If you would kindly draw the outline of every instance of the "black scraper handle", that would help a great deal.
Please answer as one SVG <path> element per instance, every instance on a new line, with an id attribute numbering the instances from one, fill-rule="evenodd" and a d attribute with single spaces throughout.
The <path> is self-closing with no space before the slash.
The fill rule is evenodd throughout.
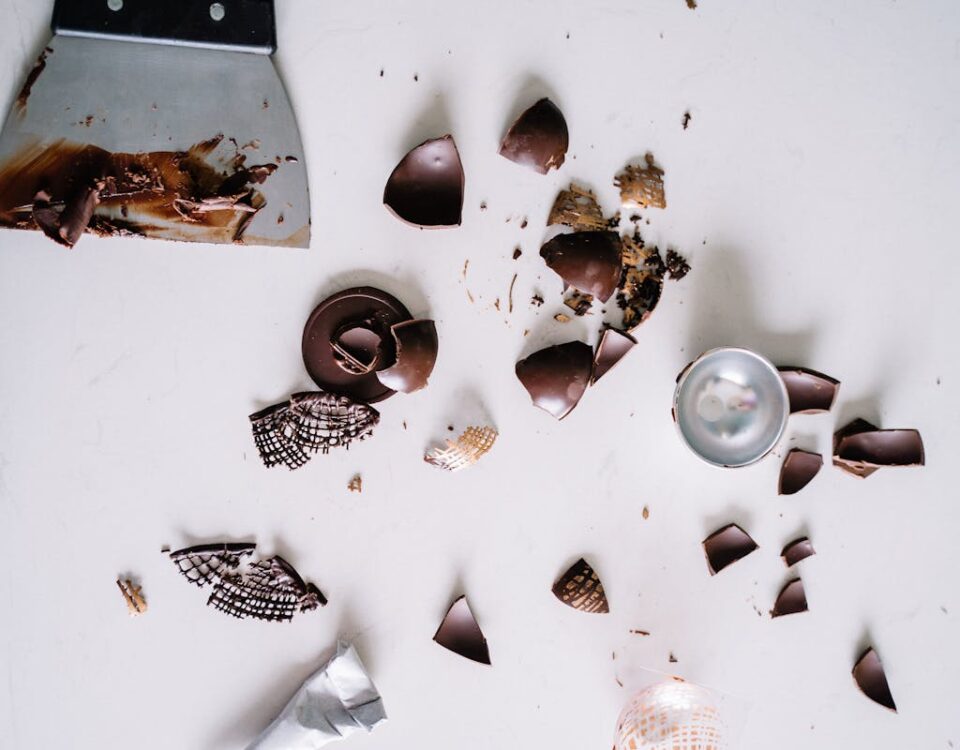
<path id="1" fill-rule="evenodd" d="M 276 50 L 275 16 L 273 0 L 142 0 L 55 0 L 52 27 L 55 33 L 111 37 L 143 41 L 170 42 L 194 45 L 235 48 L 270 53 Z"/>

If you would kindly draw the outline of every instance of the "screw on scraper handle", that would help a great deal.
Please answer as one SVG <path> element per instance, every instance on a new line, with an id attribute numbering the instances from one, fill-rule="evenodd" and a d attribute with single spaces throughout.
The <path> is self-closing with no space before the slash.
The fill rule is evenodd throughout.
<path id="1" fill-rule="evenodd" d="M 233 49 L 270 54 L 276 49 L 274 0 L 111 0 L 55 0 L 52 28 L 56 34 L 113 38 L 117 39 Z"/>

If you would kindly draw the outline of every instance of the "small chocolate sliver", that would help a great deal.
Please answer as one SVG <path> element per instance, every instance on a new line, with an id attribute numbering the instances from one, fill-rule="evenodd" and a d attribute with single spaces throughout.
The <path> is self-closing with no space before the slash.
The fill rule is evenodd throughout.
<path id="1" fill-rule="evenodd" d="M 601 231 L 609 229 L 609 223 L 604 218 L 599 204 L 593 192 L 572 182 L 568 189 L 559 193 L 550 211 L 547 223 L 548 226 L 562 225 L 571 227 L 576 231 Z"/>
<path id="2" fill-rule="evenodd" d="M 394 365 L 377 373 L 377 377 L 383 385 L 395 391 L 406 393 L 412 393 L 427 386 L 429 377 L 435 365 L 438 353 L 438 338 L 434 321 L 430 320 L 411 320 L 394 325 L 391 329 L 396 345 L 396 361 Z"/>
<path id="3" fill-rule="evenodd" d="M 460 226 L 464 194 L 464 172 L 458 151 L 452 136 L 447 135 L 440 138 L 429 140 L 412 149 L 400 162 L 389 177 L 384 191 L 383 202 L 401 220 L 418 227 L 449 227 Z"/>
<path id="4" fill-rule="evenodd" d="M 830 410 L 836 398 L 840 385 L 839 381 L 816 371 L 797 367 L 779 367 L 779 372 L 787 390 L 790 404 L 790 413 L 814 413 Z"/>
<path id="5" fill-rule="evenodd" d="M 750 536 L 736 524 L 729 524 L 710 535 L 702 542 L 704 549 L 710 574 L 715 575 L 731 564 L 741 559 L 756 550 L 758 546 Z"/>
<path id="6" fill-rule="evenodd" d="M 502 140 L 499 151 L 500 155 L 518 164 L 529 167 L 542 174 L 546 174 L 550 169 L 558 169 L 564 162 L 569 143 L 569 136 L 566 121 L 560 109 L 546 97 L 538 101 L 519 116 Z"/>
<path id="7" fill-rule="evenodd" d="M 800 491 L 815 477 L 822 467 L 823 457 L 819 454 L 797 449 L 793 449 L 788 454 L 781 468 L 779 480 L 778 495 L 793 495 Z"/>
<path id="8" fill-rule="evenodd" d="M 574 341 L 540 350 L 518 362 L 515 369 L 517 377 L 529 393 L 534 405 L 546 411 L 557 419 L 563 419 L 576 407 L 590 383 L 593 370 L 593 349 L 583 342 Z"/>
<path id="9" fill-rule="evenodd" d="M 465 596 L 460 596 L 450 607 L 434 637 L 435 642 L 451 651 L 476 662 L 489 665 L 491 663 L 486 640 L 470 608 Z"/>
<path id="10" fill-rule="evenodd" d="M 563 603 L 582 612 L 589 613 L 609 613 L 609 607 L 602 583 L 595 571 L 582 557 L 569 569 L 563 575 L 554 585 L 552 589 L 553 594 Z"/>
<path id="11" fill-rule="evenodd" d="M 881 467 L 910 466 L 921 466 L 925 464 L 924 446 L 919 432 L 914 429 L 879 429 L 862 419 L 857 419 L 838 431 L 834 436 L 833 463 L 843 470 L 860 477 L 865 478 Z"/>
<path id="12" fill-rule="evenodd" d="M 811 542 L 808 537 L 801 537 L 787 544 L 780 554 L 788 568 L 796 564 L 805 559 L 816 554 Z"/>
<path id="13" fill-rule="evenodd" d="M 548 266 L 568 284 L 583 292 L 593 296 L 605 303 L 616 291 L 621 275 L 621 239 L 613 232 L 576 232 L 558 235 L 542 246 L 540 253 Z"/>
<path id="14" fill-rule="evenodd" d="M 889 687 L 881 661 L 873 648 L 868 648 L 857 661 L 852 672 L 855 681 L 863 693 L 873 701 L 896 713 L 897 709 Z"/>
<path id="15" fill-rule="evenodd" d="M 612 369 L 635 346 L 637 342 L 629 333 L 613 328 L 608 327 L 603 330 L 594 358 L 593 384 L 597 382 L 601 377 Z"/>
<path id="16" fill-rule="evenodd" d="M 786 615 L 799 613 L 808 611 L 808 607 L 802 582 L 798 577 L 788 583 L 784 587 L 779 594 L 771 613 L 771 617 L 775 618 Z"/>

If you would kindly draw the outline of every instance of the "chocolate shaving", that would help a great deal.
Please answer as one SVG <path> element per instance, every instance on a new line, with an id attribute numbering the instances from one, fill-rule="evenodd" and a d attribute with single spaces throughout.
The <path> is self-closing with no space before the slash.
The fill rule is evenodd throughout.
<path id="1" fill-rule="evenodd" d="M 862 419 L 856 419 L 834 434 L 833 461 L 834 465 L 849 473 L 862 478 L 868 477 L 878 469 L 884 467 L 907 466 L 922 466 L 925 462 L 924 447 L 919 431 L 912 429 L 880 429 Z"/>
<path id="2" fill-rule="evenodd" d="M 636 345 L 637 341 L 629 333 L 613 328 L 608 327 L 603 330 L 594 358 L 593 384 L 597 382 L 601 377 L 615 367 L 626 354 Z"/>
<path id="3" fill-rule="evenodd" d="M 771 611 L 771 617 L 775 618 L 786 615 L 809 611 L 802 582 L 798 577 L 786 584 L 777 597 L 774 607 Z"/>
<path id="4" fill-rule="evenodd" d="M 889 687 L 881 661 L 873 648 L 868 648 L 857 661 L 852 672 L 855 682 L 863 693 L 874 702 L 896 713 L 897 709 Z"/>
<path id="5" fill-rule="evenodd" d="M 820 454 L 805 451 L 798 449 L 792 449 L 788 454 L 781 468 L 779 479 L 778 494 L 783 495 L 793 495 L 801 490 L 815 477 L 822 467 L 823 459 Z"/>
<path id="6" fill-rule="evenodd" d="M 552 589 L 553 594 L 563 603 L 582 612 L 589 613 L 609 613 L 609 608 L 603 585 L 595 571 L 582 557 L 568 569 L 554 585 Z"/>
<path id="7" fill-rule="evenodd" d="M 542 246 L 540 254 L 548 266 L 562 278 L 565 283 L 604 302 L 614 294 L 620 281 L 622 264 L 620 239 L 615 233 L 590 231 L 558 235 Z"/>
<path id="8" fill-rule="evenodd" d="M 558 107 L 547 98 L 542 98 L 519 116 L 502 140 L 499 154 L 516 163 L 529 167 L 544 175 L 551 169 L 558 169 L 564 162 L 569 140 L 567 125 L 562 113 Z"/>
<path id="9" fill-rule="evenodd" d="M 839 381 L 813 370 L 797 367 L 779 367 L 779 371 L 789 396 L 791 414 L 798 413 L 813 413 L 831 410 L 840 386 Z"/>
<path id="10" fill-rule="evenodd" d="M 637 205 L 644 208 L 652 207 L 659 208 L 666 208 L 666 203 L 663 180 L 664 171 L 655 165 L 655 161 L 652 153 L 646 153 L 645 158 L 646 166 L 627 165 L 623 172 L 615 178 L 614 185 L 620 190 L 622 203 L 626 205 Z"/>
<path id="11" fill-rule="evenodd" d="M 750 536 L 736 524 L 729 524 L 710 535 L 702 542 L 711 576 L 715 575 L 731 564 L 741 559 L 756 550 L 758 546 Z"/>
<path id="12" fill-rule="evenodd" d="M 434 447 L 423 457 L 427 463 L 447 471 L 455 472 L 471 466 L 491 450 L 498 436 L 497 431 L 491 427 L 480 427 L 470 426 L 461 434 L 457 440 L 446 440 L 446 447 Z"/>
<path id="13" fill-rule="evenodd" d="M 486 640 L 470 608 L 465 596 L 461 596 L 453 602 L 433 638 L 436 643 L 451 651 L 476 662 L 489 665 L 491 663 Z"/>
<path id="14" fill-rule="evenodd" d="M 806 537 L 801 537 L 787 544 L 780 554 L 788 568 L 811 556 L 815 555 L 815 551 L 810 540 Z"/>
<path id="15" fill-rule="evenodd" d="M 665 265 L 668 277 L 672 280 L 679 280 L 685 277 L 691 268 L 687 260 L 673 249 L 668 249 L 665 260 Z"/>
<path id="16" fill-rule="evenodd" d="M 202 588 L 209 585 L 214 588 L 206 604 L 241 620 L 248 617 L 269 621 L 289 621 L 295 613 L 312 610 L 327 603 L 326 597 L 312 584 L 306 584 L 294 568 L 282 558 L 277 556 L 252 562 L 248 560 L 255 551 L 255 544 L 220 543 L 190 547 L 169 554 L 183 576 L 190 582 Z"/>
<path id="17" fill-rule="evenodd" d="M 570 227 L 577 231 L 603 231 L 608 229 L 608 224 L 604 218 L 600 207 L 592 191 L 572 183 L 568 189 L 560 192 L 557 197 L 549 214 L 547 226 L 562 225 Z"/>
<path id="18" fill-rule="evenodd" d="M 129 578 L 124 581 L 117 579 L 116 584 L 120 591 L 128 608 L 130 616 L 138 616 L 144 614 L 148 609 L 146 601 L 142 594 L 142 587 L 134 585 Z"/>

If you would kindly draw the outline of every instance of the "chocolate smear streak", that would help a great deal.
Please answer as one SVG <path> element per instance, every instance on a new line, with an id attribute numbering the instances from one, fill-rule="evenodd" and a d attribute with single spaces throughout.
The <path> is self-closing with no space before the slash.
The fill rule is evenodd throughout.
<path id="1" fill-rule="evenodd" d="M 32 88 L 45 68 L 48 55 L 53 54 L 53 49 L 47 46 L 41 53 L 37 61 L 27 77 L 15 101 L 15 105 L 21 114 L 25 113 L 28 100 L 31 94 Z"/>
<path id="2" fill-rule="evenodd" d="M 243 242 L 243 234 L 253 217 L 267 204 L 263 196 L 254 186 L 263 183 L 278 168 L 276 164 L 232 167 L 233 171 L 219 171 L 207 161 L 223 139 L 222 134 L 182 151 L 161 151 L 138 153 L 114 153 L 95 146 L 62 140 L 26 147 L 0 167 L 0 227 L 41 230 L 62 244 L 72 246 L 85 231 L 105 236 L 134 235 L 176 240 L 221 243 Z"/>

